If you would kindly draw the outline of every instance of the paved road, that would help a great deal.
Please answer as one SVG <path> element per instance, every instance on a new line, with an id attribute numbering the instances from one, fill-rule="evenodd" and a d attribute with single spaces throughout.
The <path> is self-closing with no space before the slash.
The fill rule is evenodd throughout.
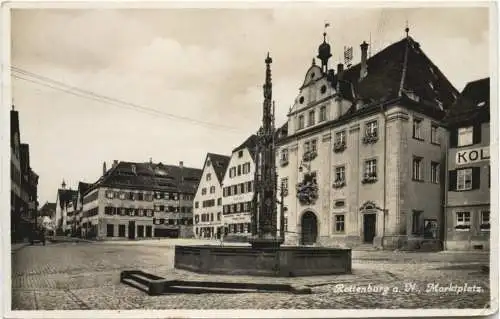
<path id="1" fill-rule="evenodd" d="M 306 309 L 318 308 L 325 309 L 399 308 L 486 308 L 489 301 L 489 277 L 479 271 L 480 265 L 488 263 L 488 256 L 483 253 L 402 253 L 378 252 L 353 252 L 353 275 L 298 278 L 253 278 L 242 276 L 235 277 L 196 275 L 173 269 L 173 245 L 179 241 L 147 241 L 136 243 L 64 243 L 30 246 L 12 252 L 12 310 L 133 309 L 139 308 L 154 309 L 227 309 L 231 308 L 258 309 L 281 309 L 285 308 Z M 161 296 L 149 296 L 142 292 L 119 282 L 119 272 L 126 269 L 141 269 L 168 278 L 196 278 L 200 279 L 261 282 L 284 282 L 310 286 L 314 290 L 312 295 L 292 295 L 281 293 L 207 294 L 180 294 Z M 481 287 L 479 291 L 460 293 L 438 291 L 449 284 Z M 364 293 L 352 291 L 356 286 L 362 289 L 373 289 Z M 392 291 L 396 286 L 400 292 Z M 428 285 L 434 285 L 430 291 Z"/>

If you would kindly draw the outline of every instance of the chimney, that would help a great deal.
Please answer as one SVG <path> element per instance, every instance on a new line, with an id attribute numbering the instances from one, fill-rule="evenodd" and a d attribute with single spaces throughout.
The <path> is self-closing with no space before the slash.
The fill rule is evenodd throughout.
<path id="1" fill-rule="evenodd" d="M 112 168 L 116 167 L 118 164 L 118 160 L 114 160 L 112 166 Z"/>
<path id="2" fill-rule="evenodd" d="M 361 59 L 360 76 L 360 80 L 361 80 L 366 77 L 367 73 L 367 59 L 368 45 L 364 40 L 363 43 L 360 45 L 361 49 Z"/>
<path id="3" fill-rule="evenodd" d="M 180 161 L 179 163 L 179 167 L 182 168 L 183 168 L 183 161 Z"/>
<path id="4" fill-rule="evenodd" d="M 104 160 L 103 165 L 103 175 L 105 175 L 107 171 L 106 167 L 106 163 Z"/>
<path id="5" fill-rule="evenodd" d="M 149 163 L 152 164 L 152 157 L 149 158 Z"/>
<path id="6" fill-rule="evenodd" d="M 342 80 L 344 68 L 344 65 L 341 63 L 340 62 L 337 66 L 337 76 L 338 80 Z"/>

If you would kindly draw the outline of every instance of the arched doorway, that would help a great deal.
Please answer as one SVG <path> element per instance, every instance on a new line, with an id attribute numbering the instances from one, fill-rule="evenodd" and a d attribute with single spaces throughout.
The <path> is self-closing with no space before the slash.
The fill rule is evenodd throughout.
<path id="1" fill-rule="evenodd" d="M 303 214 L 301 223 L 302 227 L 301 231 L 302 239 L 302 245 L 310 245 L 315 243 L 317 239 L 318 231 L 318 225 L 316 215 L 312 212 L 309 211 Z"/>

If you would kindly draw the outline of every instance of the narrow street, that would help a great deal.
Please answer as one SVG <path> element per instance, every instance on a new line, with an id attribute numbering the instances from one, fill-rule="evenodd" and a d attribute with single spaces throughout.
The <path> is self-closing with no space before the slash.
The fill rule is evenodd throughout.
<path id="1" fill-rule="evenodd" d="M 353 251 L 353 274 L 348 275 L 292 278 L 262 278 L 239 276 L 199 275 L 173 269 L 174 244 L 207 243 L 203 241 L 157 240 L 138 242 L 69 243 L 57 243 L 22 247 L 12 252 L 12 310 L 27 310 L 132 309 L 136 308 L 153 309 L 242 309 L 281 309 L 285 308 L 308 309 L 316 308 L 329 309 L 392 308 L 485 308 L 489 302 L 489 276 L 481 272 L 480 265 L 488 265 L 488 254 L 480 252 L 448 253 L 405 253 L 378 251 Z M 286 282 L 312 287 L 312 295 L 293 295 L 281 293 L 203 294 L 176 294 L 153 297 L 119 282 L 120 270 L 139 269 L 169 278 L 220 280 L 246 282 Z M 469 288 L 467 292 L 445 291 L 451 284 Z M 356 293 L 356 287 L 368 290 Z M 400 292 L 393 291 L 396 286 Z"/>

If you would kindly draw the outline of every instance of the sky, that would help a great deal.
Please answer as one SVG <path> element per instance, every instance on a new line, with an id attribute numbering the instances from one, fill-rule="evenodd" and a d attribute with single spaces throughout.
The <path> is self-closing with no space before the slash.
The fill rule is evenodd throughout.
<path id="1" fill-rule="evenodd" d="M 150 161 L 176 165 L 182 160 L 185 166 L 201 168 L 207 152 L 230 155 L 231 151 L 257 130 L 261 122 L 265 65 L 264 61 L 268 51 L 273 59 L 273 97 L 276 102 L 276 121 L 278 126 L 286 122 L 286 114 L 299 92 L 299 88 L 323 38 L 325 20 L 329 22 L 328 40 L 332 47 L 331 66 L 339 64 L 345 45 L 354 47 L 354 64 L 360 60 L 360 43 L 371 40 L 372 55 L 389 45 L 402 39 L 407 20 L 412 38 L 420 43 L 422 49 L 458 90 L 462 90 L 466 82 L 489 76 L 489 14 L 487 8 L 453 7 L 412 8 L 344 8 L 310 5 L 306 7 L 275 7 L 244 9 L 231 8 L 127 9 L 13 9 L 11 17 L 11 62 L 16 71 L 12 73 L 12 94 L 16 110 L 20 112 L 21 143 L 30 143 L 30 160 L 33 170 L 40 176 L 38 189 L 40 206 L 47 201 L 55 202 L 57 190 L 64 178 L 68 187 L 76 188 L 79 181 L 94 182 L 102 175 L 103 161 L 109 169 L 113 160 L 143 162 Z M 103 102 L 98 98 L 84 98 L 69 86 L 128 103 Z M 159 112 L 145 111 L 130 104 L 154 110 Z M 50 79 L 68 85 L 63 88 Z"/>

